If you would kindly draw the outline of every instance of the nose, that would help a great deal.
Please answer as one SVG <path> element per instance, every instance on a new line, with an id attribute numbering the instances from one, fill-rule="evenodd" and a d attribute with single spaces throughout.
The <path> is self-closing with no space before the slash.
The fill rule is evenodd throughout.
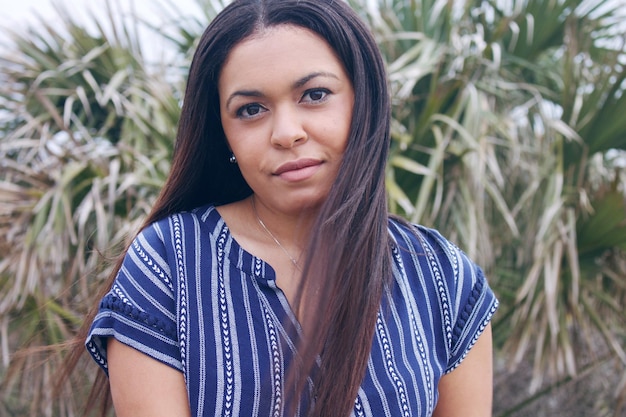
<path id="1" fill-rule="evenodd" d="M 306 142 L 307 138 L 307 134 L 305 130 L 301 119 L 296 109 L 289 106 L 283 106 L 275 109 L 273 116 L 273 126 L 271 140 L 272 145 L 283 148 L 291 148 L 299 144 Z"/>

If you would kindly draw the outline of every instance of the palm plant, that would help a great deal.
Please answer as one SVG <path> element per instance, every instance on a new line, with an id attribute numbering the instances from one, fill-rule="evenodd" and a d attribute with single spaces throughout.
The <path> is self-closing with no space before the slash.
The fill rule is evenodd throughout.
<path id="1" fill-rule="evenodd" d="M 124 241 L 147 211 L 167 172 L 179 109 L 180 83 L 169 83 L 167 68 L 148 67 L 131 26 L 118 27 L 118 20 L 99 21 L 93 34 L 72 19 L 66 10 L 59 10 L 63 25 L 51 25 L 42 19 L 38 30 L 23 34 L 13 33 L 13 47 L 0 61 L 3 68 L 0 89 L 2 116 L 0 123 L 0 245 L 2 252 L 0 259 L 0 319 L 2 346 L 2 403 L 0 415 L 56 415 L 50 396 L 54 372 L 62 361 L 61 349 L 37 350 L 36 347 L 57 345 L 70 337 L 93 301 L 93 288 L 108 272 L 102 265 L 103 258 Z M 71 415 L 71 404 L 66 404 L 63 414 Z M 10 356 L 19 347 L 22 353 Z"/>
<path id="2" fill-rule="evenodd" d="M 350 3 L 359 8 L 375 30 L 388 61 L 395 102 L 394 146 L 388 177 L 391 207 L 413 220 L 440 228 L 488 270 L 503 304 L 495 323 L 497 340 L 512 367 L 532 357 L 535 373 L 529 390 L 536 391 L 545 377 L 574 377 L 586 358 L 599 350 L 595 335 L 601 335 L 612 354 L 624 367 L 626 360 L 623 349 L 626 321 L 621 310 L 625 298 L 626 190 L 622 166 L 626 148 L 624 110 L 624 41 L 618 4 L 604 1 L 554 1 L 531 0 L 450 2 L 441 0 L 368 2 L 355 0 Z"/>

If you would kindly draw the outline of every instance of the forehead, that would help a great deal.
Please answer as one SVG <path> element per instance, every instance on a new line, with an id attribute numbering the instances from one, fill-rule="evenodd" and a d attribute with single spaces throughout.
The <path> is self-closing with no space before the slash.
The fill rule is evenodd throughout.
<path id="1" fill-rule="evenodd" d="M 319 35 L 305 28 L 293 25 L 280 25 L 263 29 L 240 42 L 230 51 L 220 73 L 219 86 L 221 91 L 228 84 L 234 83 L 239 84 L 261 77 L 281 80 L 285 77 L 292 76 L 298 77 L 303 74 L 318 71 L 332 71 L 341 73 L 337 75 L 346 76 L 343 64 L 331 46 Z"/>

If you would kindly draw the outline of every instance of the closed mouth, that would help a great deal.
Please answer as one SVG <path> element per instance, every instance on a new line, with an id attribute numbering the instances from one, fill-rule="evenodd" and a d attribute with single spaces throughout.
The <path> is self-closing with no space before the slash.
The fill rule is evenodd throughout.
<path id="1" fill-rule="evenodd" d="M 288 162 L 281 165 L 274 171 L 274 175 L 279 176 L 287 172 L 291 171 L 295 171 L 314 166 L 319 165 L 323 162 L 322 161 L 315 159 L 306 158 Z"/>

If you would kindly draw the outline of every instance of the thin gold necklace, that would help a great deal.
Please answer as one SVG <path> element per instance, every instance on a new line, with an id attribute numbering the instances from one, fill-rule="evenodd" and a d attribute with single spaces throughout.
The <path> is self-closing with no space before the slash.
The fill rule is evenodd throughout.
<path id="1" fill-rule="evenodd" d="M 272 239 L 276 244 L 285 254 L 290 260 L 296 269 L 300 270 L 297 260 L 290 255 L 290 254 L 268 228 L 259 216 L 256 208 L 255 201 L 254 197 L 252 197 L 251 202 L 254 213 L 258 222 L 265 231 Z"/>

